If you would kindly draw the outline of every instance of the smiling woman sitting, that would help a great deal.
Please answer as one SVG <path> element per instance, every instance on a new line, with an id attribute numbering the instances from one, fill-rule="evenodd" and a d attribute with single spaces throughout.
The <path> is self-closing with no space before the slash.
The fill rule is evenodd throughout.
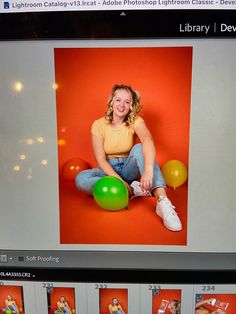
<path id="1" fill-rule="evenodd" d="M 155 159 L 156 152 L 152 136 L 145 122 L 139 115 L 141 108 L 139 93 L 135 91 L 129 86 L 123 84 L 114 86 L 107 106 L 107 110 L 105 115 L 94 122 L 92 126 L 92 136 L 93 150 L 98 164 L 98 168 L 83 171 L 78 174 L 76 178 L 76 185 L 78 189 L 86 192 L 91 195 L 93 191 L 94 184 L 101 178 L 107 175 L 116 177 L 120 179 L 128 189 L 130 197 L 135 196 L 157 196 L 156 214 L 162 218 L 164 223 L 165 227 L 172 231 L 179 231 L 183 228 L 181 222 L 171 203 L 166 194 L 166 185 L 159 167 Z M 136 135 L 142 143 L 134 145 Z"/>

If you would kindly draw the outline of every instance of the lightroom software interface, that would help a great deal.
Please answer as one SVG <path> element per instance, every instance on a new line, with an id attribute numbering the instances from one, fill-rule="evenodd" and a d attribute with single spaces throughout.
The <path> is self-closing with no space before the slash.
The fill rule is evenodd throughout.
<path id="1" fill-rule="evenodd" d="M 35 2 L 3 2 L 1 11 L 0 72 L 0 275 L 0 312 L 8 313 L 67 314 L 138 314 L 211 314 L 236 314 L 235 238 L 236 234 L 235 189 L 236 131 L 235 120 L 236 78 L 235 1 L 223 1 L 221 5 L 232 5 L 231 10 L 220 10 L 206 9 L 150 10 L 156 1 L 141 2 L 149 9 L 126 10 L 125 2 L 121 10 L 99 11 L 100 2 L 43 2 L 42 6 Z M 98 10 L 73 12 L 64 8 L 81 5 L 98 6 Z M 169 201 L 165 199 L 171 218 L 165 217 L 160 193 L 166 193 Z M 155 185 L 151 191 L 144 187 L 150 175 Z M 147 160 L 154 162 L 154 171 L 148 174 Z M 36 12 L 51 7 L 59 12 Z M 122 173 L 128 159 L 132 166 Z"/>

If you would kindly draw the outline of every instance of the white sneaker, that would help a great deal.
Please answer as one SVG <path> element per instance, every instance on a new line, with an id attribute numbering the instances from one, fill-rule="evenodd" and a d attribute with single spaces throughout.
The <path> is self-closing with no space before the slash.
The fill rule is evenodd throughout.
<path id="1" fill-rule="evenodd" d="M 166 228 L 172 231 L 181 231 L 182 229 L 182 225 L 180 220 L 175 210 L 173 209 L 175 208 L 167 197 L 160 197 L 157 203 L 156 210 L 156 214 L 160 216 L 163 220 L 163 222 Z"/>
<path id="2" fill-rule="evenodd" d="M 131 187 L 133 191 L 133 195 L 130 199 L 134 198 L 135 197 L 145 197 L 152 196 L 152 195 L 150 191 L 144 191 L 141 189 L 141 185 L 139 181 L 133 181 L 130 186 L 131 186 Z"/>

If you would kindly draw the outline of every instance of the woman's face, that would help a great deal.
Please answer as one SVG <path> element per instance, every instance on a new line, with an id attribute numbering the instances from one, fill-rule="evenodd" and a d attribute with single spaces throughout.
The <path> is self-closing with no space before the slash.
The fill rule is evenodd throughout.
<path id="1" fill-rule="evenodd" d="M 132 103 L 132 99 L 131 94 L 127 91 L 123 89 L 120 89 L 116 91 L 112 101 L 113 109 L 113 117 L 115 116 L 124 119 L 131 109 Z"/>
<path id="2" fill-rule="evenodd" d="M 60 302 L 65 302 L 65 298 L 63 297 L 61 297 L 60 300 Z"/>
<path id="3" fill-rule="evenodd" d="M 113 298 L 113 304 L 116 305 L 120 302 L 117 301 L 119 300 L 115 298 L 114 300 Z"/>
<path id="4" fill-rule="evenodd" d="M 13 299 L 11 295 L 8 295 L 7 298 L 9 301 Z"/>

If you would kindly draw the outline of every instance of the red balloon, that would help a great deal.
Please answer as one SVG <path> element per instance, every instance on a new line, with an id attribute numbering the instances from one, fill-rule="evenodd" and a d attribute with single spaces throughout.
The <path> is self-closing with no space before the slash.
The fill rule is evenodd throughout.
<path id="1" fill-rule="evenodd" d="M 71 158 L 73 159 L 69 159 L 63 166 L 62 171 L 62 175 L 63 181 L 69 183 L 73 183 L 75 182 L 75 178 L 78 173 L 84 170 L 86 170 L 90 168 L 88 163 L 83 160 L 79 158 Z"/>

